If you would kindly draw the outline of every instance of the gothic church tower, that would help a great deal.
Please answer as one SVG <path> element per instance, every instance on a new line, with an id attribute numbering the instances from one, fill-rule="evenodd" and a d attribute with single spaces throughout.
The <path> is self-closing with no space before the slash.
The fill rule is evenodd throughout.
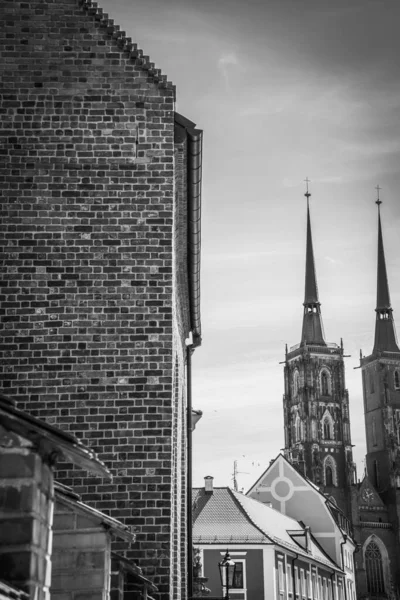
<path id="1" fill-rule="evenodd" d="M 332 496 L 346 515 L 350 516 L 350 486 L 353 481 L 354 475 L 350 429 L 348 392 L 345 388 L 345 371 L 342 344 L 329 343 L 325 341 L 317 283 L 312 238 L 309 203 L 310 194 L 307 187 L 307 228 L 305 290 L 302 332 L 300 343 L 286 350 L 284 373 L 285 382 L 284 407 L 285 456 L 326 493 Z"/>
<path id="2" fill-rule="evenodd" d="M 381 202 L 378 197 L 378 241 L 376 317 L 374 346 L 371 355 L 361 358 L 367 451 L 366 459 L 368 476 L 386 505 L 393 504 L 393 516 L 397 529 L 399 517 L 398 512 L 400 504 L 400 350 L 397 339 L 391 304 L 383 242 L 380 209 Z"/>

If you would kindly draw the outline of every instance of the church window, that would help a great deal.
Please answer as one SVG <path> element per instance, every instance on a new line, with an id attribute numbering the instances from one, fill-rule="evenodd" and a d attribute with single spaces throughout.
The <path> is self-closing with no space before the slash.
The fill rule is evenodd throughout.
<path id="1" fill-rule="evenodd" d="M 324 461 L 324 482 L 326 486 L 337 486 L 337 471 L 335 459 L 329 454 Z"/>
<path id="2" fill-rule="evenodd" d="M 327 415 L 324 419 L 323 424 L 323 430 L 324 438 L 325 440 L 329 440 L 333 439 L 332 430 L 332 425 L 331 421 Z"/>
<path id="3" fill-rule="evenodd" d="M 300 418 L 298 414 L 297 414 L 295 423 L 296 441 L 300 441 L 302 437 L 302 426 Z"/>
<path id="4" fill-rule="evenodd" d="M 332 468 L 329 466 L 327 466 L 325 470 L 325 474 L 326 484 L 328 486 L 332 486 L 333 484 L 333 477 Z"/>
<path id="5" fill-rule="evenodd" d="M 324 369 L 321 374 L 321 393 L 324 397 L 325 396 L 329 395 L 330 390 L 329 389 L 329 376 L 328 374 Z"/>
<path id="6" fill-rule="evenodd" d="M 399 390 L 400 388 L 400 372 L 397 370 L 395 370 L 394 375 L 394 386 L 396 390 Z"/>
<path id="7" fill-rule="evenodd" d="M 300 376 L 298 371 L 297 370 L 294 372 L 293 379 L 293 394 L 296 398 L 299 392 L 300 384 Z"/>
<path id="8" fill-rule="evenodd" d="M 367 588 L 369 593 L 374 594 L 384 594 L 385 592 L 383 565 L 382 556 L 379 547 L 375 541 L 371 540 L 365 550 L 365 564 L 367 579 Z"/>
<path id="9" fill-rule="evenodd" d="M 312 439 L 315 440 L 317 439 L 317 425 L 315 420 L 313 419 L 311 422 L 311 431 Z"/>

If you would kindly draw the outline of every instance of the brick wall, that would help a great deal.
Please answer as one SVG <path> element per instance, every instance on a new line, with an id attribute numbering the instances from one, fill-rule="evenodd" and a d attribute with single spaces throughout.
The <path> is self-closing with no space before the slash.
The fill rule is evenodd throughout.
<path id="1" fill-rule="evenodd" d="M 0 252 L 1 267 L 0 298 L 1 334 L 1 383 L 5 391 L 15 397 L 20 407 L 77 435 L 96 450 L 115 475 L 112 484 L 65 465 L 56 475 L 62 482 L 75 488 L 84 501 L 135 527 L 138 543 L 128 551 L 164 594 L 178 599 L 179 593 L 168 586 L 181 587 L 180 559 L 182 555 L 181 488 L 184 429 L 184 357 L 182 339 L 187 333 L 185 311 L 176 308 L 173 324 L 173 307 L 179 297 L 186 298 L 187 288 L 173 294 L 173 238 L 178 235 L 174 227 L 174 88 L 166 79 L 116 26 L 89 3 L 76 0 L 4 0 L 0 7 L 3 26 L 0 32 L 2 94 L 0 106 L 1 163 Z M 178 365 L 177 390 L 173 391 L 173 368 Z M 125 542 L 118 542 L 114 550 L 126 550 Z"/>

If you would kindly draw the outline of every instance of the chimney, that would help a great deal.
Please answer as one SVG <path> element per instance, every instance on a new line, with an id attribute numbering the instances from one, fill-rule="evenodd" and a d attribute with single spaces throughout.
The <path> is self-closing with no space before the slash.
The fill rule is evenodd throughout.
<path id="1" fill-rule="evenodd" d="M 205 476 L 204 480 L 205 486 L 204 485 L 205 491 L 205 493 L 209 494 L 213 494 L 213 477 L 211 476 Z"/>

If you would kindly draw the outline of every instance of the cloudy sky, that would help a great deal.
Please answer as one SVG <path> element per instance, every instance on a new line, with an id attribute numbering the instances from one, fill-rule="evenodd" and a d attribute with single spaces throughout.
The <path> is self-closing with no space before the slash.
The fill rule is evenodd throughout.
<path id="1" fill-rule="evenodd" d="M 194 485 L 201 485 L 205 475 L 214 475 L 216 485 L 231 485 L 234 460 L 238 460 L 238 484 L 246 489 L 283 447 L 283 414 L 282 409 L 284 344 L 294 345 L 300 341 L 304 279 L 306 210 L 303 180 L 311 178 L 311 203 L 315 258 L 326 340 L 338 343 L 343 336 L 346 353 L 347 386 L 350 394 L 353 444 L 361 478 L 365 448 L 360 372 L 357 368 L 360 347 L 366 355 L 372 351 L 376 286 L 376 184 L 381 186 L 383 232 L 394 315 L 400 325 L 400 70 L 398 25 L 400 18 L 400 5 L 397 1 L 365 0 L 201 0 L 100 0 L 100 4 L 177 86 L 177 110 L 204 130 L 202 277 L 203 346 L 194 353 L 194 406 L 205 413 L 194 434 Z"/>

